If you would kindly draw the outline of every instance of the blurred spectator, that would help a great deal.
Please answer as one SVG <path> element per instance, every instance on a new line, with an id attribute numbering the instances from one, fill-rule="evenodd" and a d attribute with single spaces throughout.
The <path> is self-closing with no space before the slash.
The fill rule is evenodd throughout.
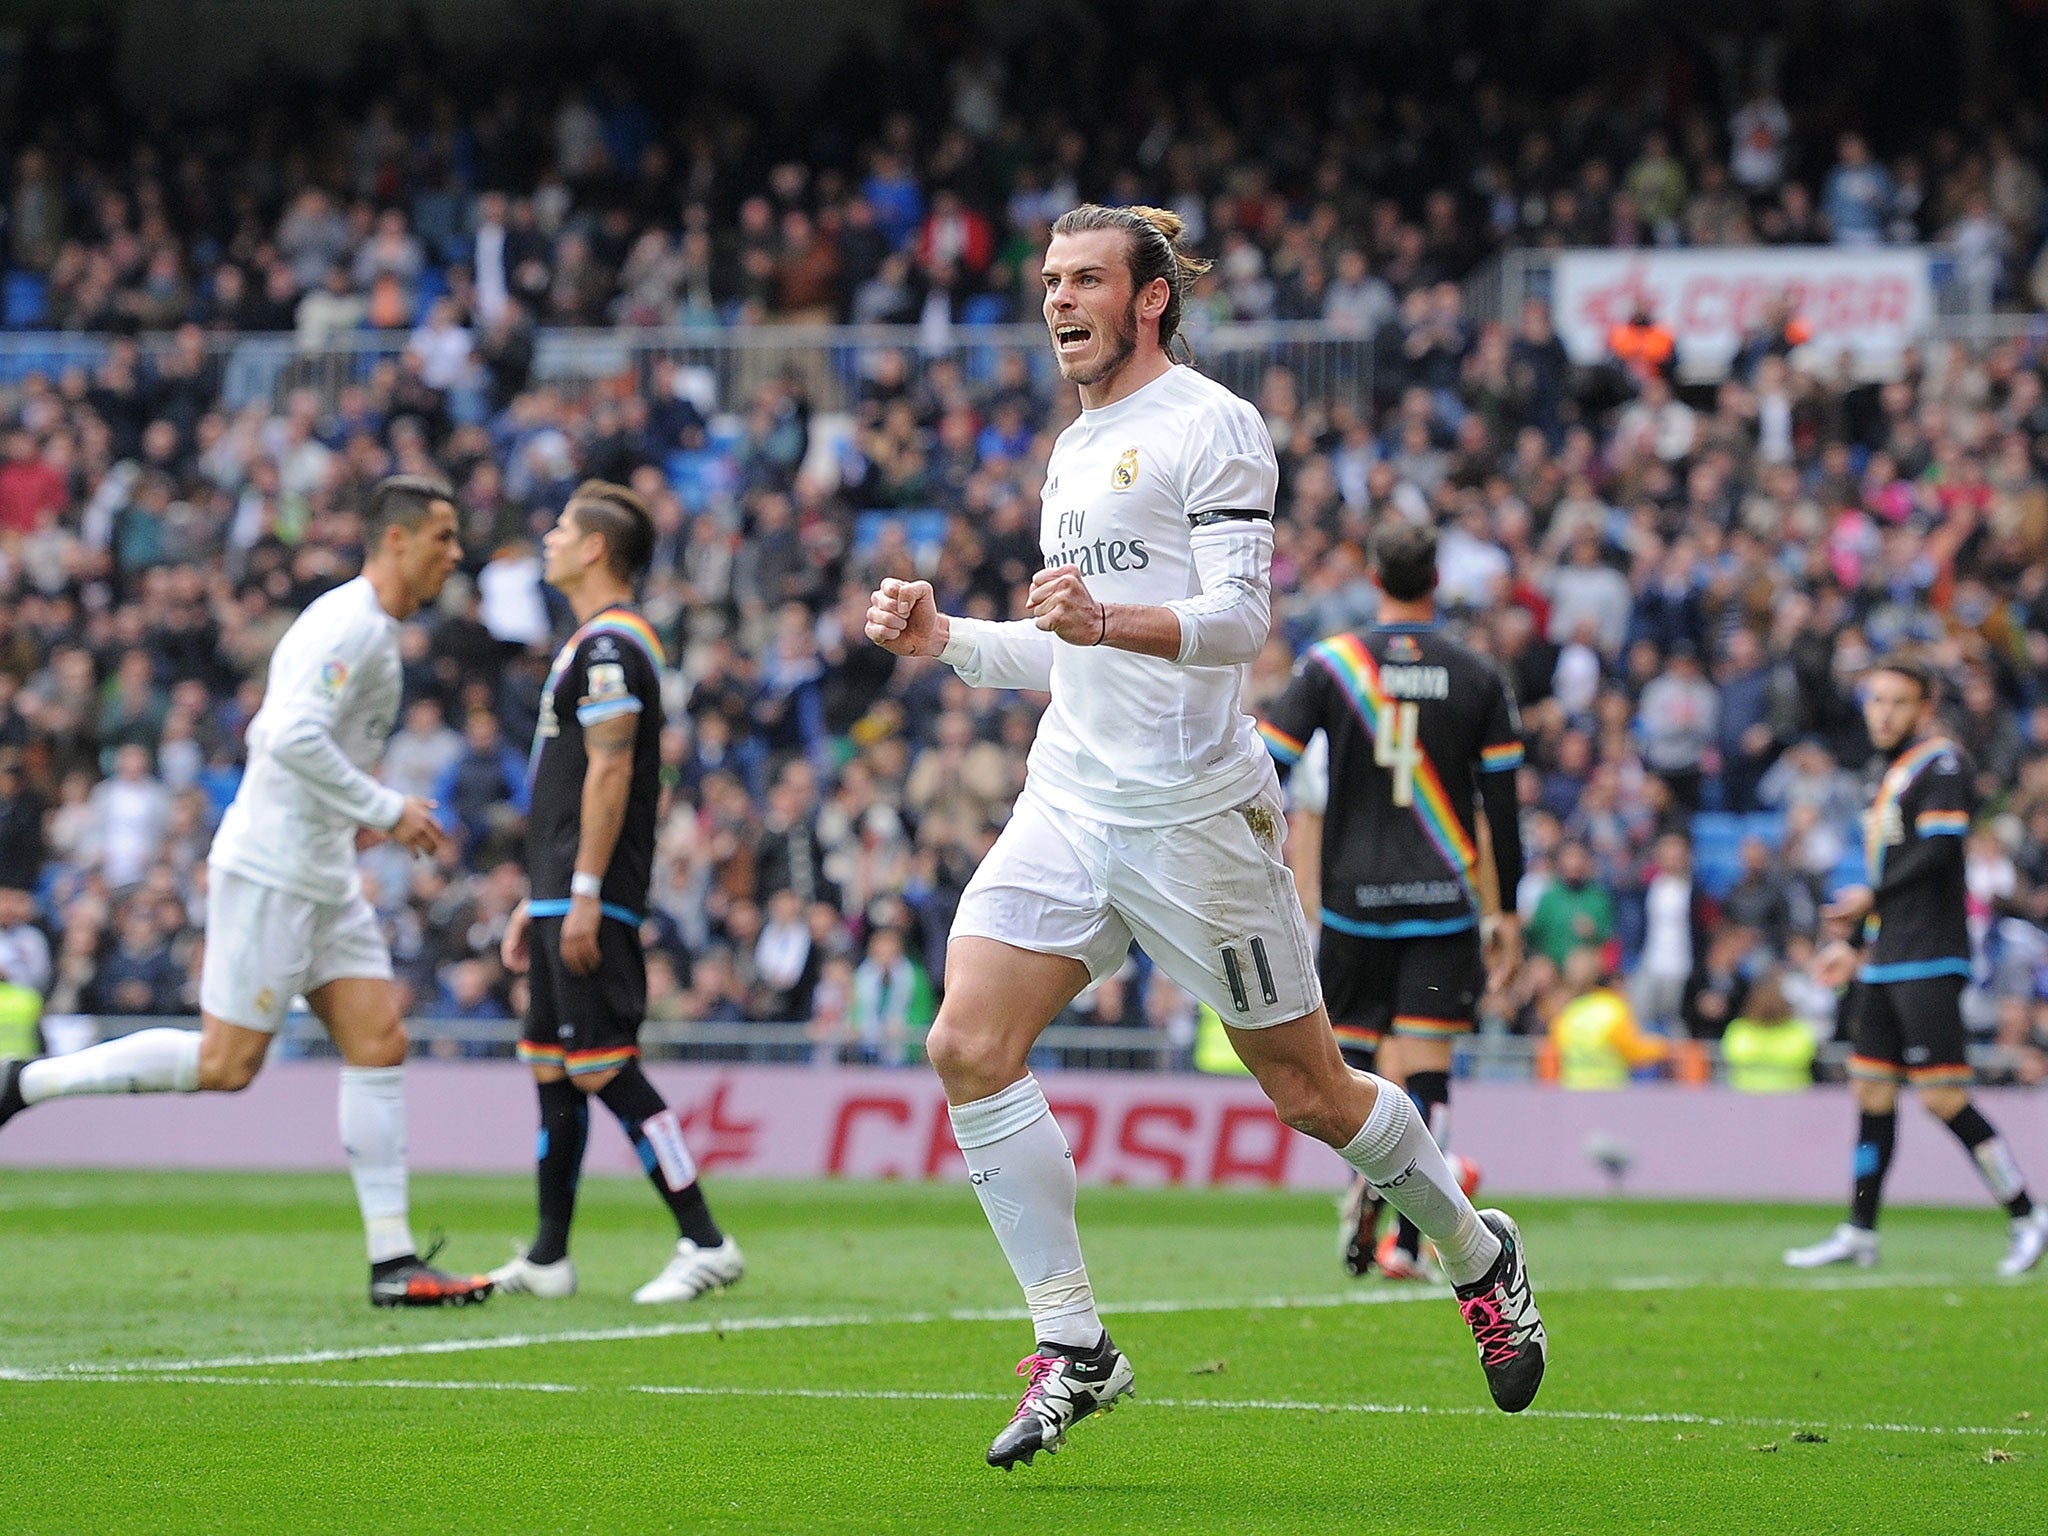
<path id="1" fill-rule="evenodd" d="M 152 775 L 149 749 L 139 743 L 122 746 L 115 755 L 113 775 L 92 789 L 85 857 L 102 873 L 109 887 L 118 891 L 137 883 L 157 855 L 170 816 L 170 795 Z"/>
<path id="2" fill-rule="evenodd" d="M 52 955 L 47 937 L 34 921 L 34 905 L 30 893 L 21 889 L 0 888 L 0 977 L 41 994 L 49 990 L 53 974 Z"/>
<path id="3" fill-rule="evenodd" d="M 1586 947 L 1599 952 L 1612 940 L 1615 930 L 1615 909 L 1610 891 L 1595 881 L 1595 866 L 1586 844 L 1572 839 L 1559 846 L 1556 875 L 1543 892 L 1527 925 L 1529 948 L 1563 969 L 1573 952 Z"/>
<path id="4" fill-rule="evenodd" d="M 1885 169 L 1874 161 L 1862 133 L 1845 132 L 1838 138 L 1836 163 L 1827 177 L 1822 196 L 1822 208 L 1836 243 L 1850 245 L 1875 245 L 1882 241 L 1894 194 L 1894 184 Z"/>
<path id="5" fill-rule="evenodd" d="M 1550 1035 L 1558 1054 L 1560 1086 L 1573 1090 L 1606 1090 L 1624 1087 L 1635 1073 L 1663 1061 L 1668 1049 L 1659 1038 L 1639 1034 L 1626 999 L 1608 984 L 1606 964 L 1598 948 L 1574 949 L 1563 967 L 1562 985 L 1568 999 L 1550 1022 Z"/>
<path id="6" fill-rule="evenodd" d="M 849 1017 L 861 1060 L 869 1064 L 902 1066 L 921 1051 L 922 1035 L 936 1014 L 930 981 L 921 966 L 906 954 L 902 932 L 883 926 L 870 935 L 866 956 L 854 972 Z"/>
<path id="7" fill-rule="evenodd" d="M 92 1011 L 100 1014 L 158 1016 L 180 1013 L 184 971 L 173 954 L 170 936 L 161 929 L 150 909 L 137 901 L 126 905 L 118 921 L 115 943 L 99 965 L 87 998 Z"/>
<path id="8" fill-rule="evenodd" d="M 1748 993 L 1742 1015 L 1730 1022 L 1720 1044 L 1730 1086 L 1739 1091 L 1772 1093 L 1801 1092 L 1811 1085 L 1816 1043 L 1810 1030 L 1795 1017 L 1785 993 L 1782 975 L 1775 969 L 1759 977 Z"/>
<path id="9" fill-rule="evenodd" d="M 466 847 L 474 851 L 496 832 L 510 832 L 525 815 L 529 804 L 525 760 L 503 737 L 497 716 L 486 708 L 473 709 L 466 718 L 462 750 L 439 777 L 434 796 L 446 817 L 452 818 Z"/>
<path id="10" fill-rule="evenodd" d="M 1690 844 L 1679 834 L 1665 834 L 1656 840 L 1653 865 L 1643 891 L 1643 941 L 1628 993 L 1636 1020 L 1655 1033 L 1668 1033 L 1678 1020 L 1697 956 L 1705 953 L 1714 918 L 1713 907 L 1695 881 Z"/>

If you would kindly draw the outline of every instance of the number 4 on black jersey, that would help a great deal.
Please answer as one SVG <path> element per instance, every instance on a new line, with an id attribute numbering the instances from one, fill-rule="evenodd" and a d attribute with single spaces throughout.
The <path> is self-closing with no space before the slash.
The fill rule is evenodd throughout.
<path id="1" fill-rule="evenodd" d="M 1484 796 L 1502 904 L 1511 910 L 1522 867 L 1513 774 L 1523 761 L 1518 715 L 1503 677 L 1489 661 L 1441 634 L 1435 625 L 1390 625 L 1322 640 L 1302 656 L 1290 685 L 1259 728 L 1283 772 L 1298 760 L 1316 729 L 1330 742 L 1329 793 L 1322 838 L 1322 921 L 1327 929 L 1362 938 L 1413 938 L 1464 932 L 1478 922 L 1476 801 Z"/>

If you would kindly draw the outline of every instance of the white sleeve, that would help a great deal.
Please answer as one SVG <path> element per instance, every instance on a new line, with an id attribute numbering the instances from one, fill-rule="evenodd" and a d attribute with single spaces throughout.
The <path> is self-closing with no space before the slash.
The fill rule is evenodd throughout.
<path id="1" fill-rule="evenodd" d="M 1271 623 L 1270 571 L 1278 480 L 1277 459 L 1264 421 L 1250 404 L 1234 397 L 1202 412 L 1192 427 L 1182 461 L 1182 506 L 1190 524 L 1193 560 L 1203 589 L 1198 595 L 1165 604 L 1181 618 L 1181 645 L 1176 660 L 1184 666 L 1242 665 L 1254 659 L 1269 638 Z"/>
<path id="2" fill-rule="evenodd" d="M 271 750 L 274 761 L 294 775 L 317 800 L 359 824 L 388 831 L 403 813 L 405 796 L 354 765 L 336 741 L 333 732 L 347 698 L 360 679 L 366 647 L 362 633 L 345 630 L 316 652 L 321 658 L 317 668 L 283 701 L 285 708 L 275 730 Z"/>
<path id="3" fill-rule="evenodd" d="M 1328 735 L 1320 729 L 1312 734 L 1300 759 L 1291 770 L 1285 783 L 1289 810 L 1322 815 L 1326 813 L 1329 787 Z"/>
<path id="4" fill-rule="evenodd" d="M 949 639 L 941 657 L 969 686 L 1050 691 L 1051 672 L 1057 637 L 1029 620 L 1000 622 L 952 617 Z"/>
<path id="5" fill-rule="evenodd" d="M 1179 616 L 1182 637 L 1176 661 L 1186 666 L 1230 666 L 1252 662 L 1264 647 L 1271 633 L 1270 569 L 1273 549 L 1273 529 L 1269 519 L 1254 520 L 1239 518 L 1196 526 L 1190 534 L 1194 563 L 1203 588 L 1199 594 L 1163 605 Z"/>
<path id="6" fill-rule="evenodd" d="M 1276 455 L 1264 421 L 1250 404 L 1234 398 L 1202 412 L 1192 425 L 1182 463 L 1181 496 L 1184 513 L 1196 528 L 1229 512 L 1270 522 L 1276 503 L 1279 476 Z"/>

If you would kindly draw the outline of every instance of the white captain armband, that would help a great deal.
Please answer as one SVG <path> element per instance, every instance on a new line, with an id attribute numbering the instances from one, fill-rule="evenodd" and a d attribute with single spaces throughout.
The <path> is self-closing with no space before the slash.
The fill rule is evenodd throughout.
<path id="1" fill-rule="evenodd" d="M 631 692 L 623 664 L 616 662 L 596 662 L 589 666 L 586 675 L 586 694 L 579 701 L 576 713 L 578 722 L 585 727 L 619 716 L 640 713 L 643 707 L 641 700 Z"/>

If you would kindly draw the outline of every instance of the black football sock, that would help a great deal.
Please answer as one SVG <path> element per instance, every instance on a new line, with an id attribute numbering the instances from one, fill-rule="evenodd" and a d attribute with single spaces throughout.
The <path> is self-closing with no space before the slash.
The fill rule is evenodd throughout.
<path id="1" fill-rule="evenodd" d="M 537 1083 L 540 1117 L 536 1155 L 539 1217 L 535 1237 L 526 1257 L 535 1264 L 553 1264 L 566 1257 L 588 1131 L 589 1111 L 587 1096 L 566 1078 Z"/>
<path id="2" fill-rule="evenodd" d="M 2016 1162 L 2003 1140 L 1972 1103 L 1966 1103 L 1964 1108 L 1946 1123 L 1974 1160 L 1987 1187 L 2013 1218 L 2023 1218 L 2031 1213 L 2033 1205 Z"/>
<path id="3" fill-rule="evenodd" d="M 673 1213 L 680 1235 L 705 1248 L 718 1246 L 725 1238 L 710 1213 L 677 1119 L 635 1060 L 627 1062 L 598 1095 L 618 1119 L 632 1143 L 654 1187 Z"/>
<path id="4" fill-rule="evenodd" d="M 1409 1074 L 1405 1089 L 1440 1148 L 1448 1147 L 1448 1118 L 1449 1074 L 1441 1071 L 1423 1071 Z M 1418 1255 L 1421 1236 L 1419 1230 L 1405 1214 L 1400 1216 L 1396 1232 L 1396 1244 L 1404 1253 Z"/>
<path id="5" fill-rule="evenodd" d="M 1861 1113 L 1853 1166 L 1853 1187 L 1850 1224 L 1867 1232 L 1876 1228 L 1883 1183 L 1893 1156 L 1896 1134 L 1896 1111 L 1889 1111 L 1879 1114 Z"/>

